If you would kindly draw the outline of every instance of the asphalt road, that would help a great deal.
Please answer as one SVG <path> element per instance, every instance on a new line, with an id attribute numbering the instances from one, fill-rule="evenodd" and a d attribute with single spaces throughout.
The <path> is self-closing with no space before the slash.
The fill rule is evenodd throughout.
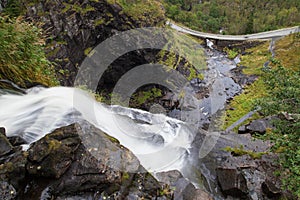
<path id="1" fill-rule="evenodd" d="M 225 40 L 234 41 L 255 40 L 267 40 L 284 36 L 294 33 L 300 32 L 300 26 L 290 27 L 291 28 L 286 28 L 270 31 L 244 35 L 228 35 L 216 34 L 201 32 L 197 31 L 181 26 L 175 24 L 170 21 L 166 23 L 172 28 L 178 31 L 189 34 L 195 36 L 208 39 Z"/>

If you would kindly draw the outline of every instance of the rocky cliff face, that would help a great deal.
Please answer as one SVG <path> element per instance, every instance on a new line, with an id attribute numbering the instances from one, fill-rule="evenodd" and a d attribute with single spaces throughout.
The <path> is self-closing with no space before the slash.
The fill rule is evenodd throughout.
<path id="1" fill-rule="evenodd" d="M 1 0 L 0 3 L 0 13 L 6 5 L 7 4 L 7 0 Z"/>
<path id="2" fill-rule="evenodd" d="M 72 86 L 79 66 L 90 50 L 101 42 L 118 32 L 140 27 L 155 26 L 163 23 L 164 19 L 163 15 L 153 18 L 149 17 L 142 18 L 138 21 L 129 15 L 124 13 L 123 9 L 119 4 L 113 3 L 111 4 L 107 1 L 84 0 L 74 1 L 61 0 L 55 1 L 43 0 L 38 3 L 30 2 L 25 3 L 27 8 L 27 17 L 37 23 L 42 23 L 42 26 L 47 35 L 47 53 L 49 60 L 55 62 L 57 71 L 62 85 Z M 150 54 L 150 59 L 153 57 L 151 53 L 143 51 L 133 52 L 124 63 L 122 59 L 114 65 L 118 67 L 122 66 L 125 70 L 136 64 L 147 63 Z"/>

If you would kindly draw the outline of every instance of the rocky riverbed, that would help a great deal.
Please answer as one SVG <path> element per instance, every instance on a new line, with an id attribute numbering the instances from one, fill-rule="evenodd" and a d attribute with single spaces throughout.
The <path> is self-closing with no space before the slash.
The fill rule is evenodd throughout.
<path id="1" fill-rule="evenodd" d="M 255 131 L 255 121 L 246 127 L 243 136 L 235 133 L 224 133 L 215 127 L 197 130 L 189 151 L 180 172 L 175 170 L 151 174 L 143 167 L 133 153 L 104 132 L 85 121 L 79 120 L 77 123 L 61 127 L 30 145 L 27 150 L 22 150 L 21 146 L 27 143 L 19 136 L 6 137 L 5 128 L 1 128 L 0 175 L 2 191 L 0 195 L 5 199 L 142 199 L 268 199 L 277 199 L 282 196 L 289 197 L 287 193 L 280 189 L 280 181 L 273 174 L 278 168 L 275 163 L 277 156 L 272 154 L 267 154 L 270 142 L 254 141 L 250 134 L 251 130 Z M 208 93 L 201 98 L 211 98 L 211 91 L 215 82 L 219 79 L 224 81 L 221 87 L 217 88 L 217 95 L 222 97 L 216 111 L 222 109 L 227 101 L 240 91 L 240 87 L 231 79 L 235 66 L 233 62 L 227 59 L 223 53 L 208 51 L 208 57 L 209 68 L 206 75 L 208 82 L 192 83 L 194 88 L 207 87 Z M 212 117 L 215 113 L 209 111 L 207 115 L 199 114 L 206 117 L 208 126 L 216 118 Z M 227 82 L 237 87 L 225 86 Z M 85 139 L 82 135 L 89 136 L 89 141 Z M 94 145 L 85 145 L 90 141 Z M 197 102 L 204 100 L 198 97 Z"/>

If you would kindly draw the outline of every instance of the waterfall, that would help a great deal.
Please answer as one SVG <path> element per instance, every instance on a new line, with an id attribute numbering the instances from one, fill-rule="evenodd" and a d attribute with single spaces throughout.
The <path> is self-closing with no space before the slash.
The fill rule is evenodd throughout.
<path id="1" fill-rule="evenodd" d="M 87 92 L 80 89 L 64 87 L 42 88 L 37 87 L 27 90 L 27 94 L 4 94 L 0 96 L 0 127 L 5 127 L 8 136 L 20 136 L 30 144 L 38 140 L 55 129 L 64 126 L 83 120 L 87 121 L 111 136 L 119 140 L 121 144 L 131 150 L 138 158 L 143 166 L 148 170 L 152 172 L 166 171 L 175 169 L 180 170 L 184 162 L 185 157 L 189 154 L 189 149 L 194 138 L 194 132 L 183 122 L 179 120 L 173 119 L 162 114 L 154 114 L 136 109 L 126 108 L 119 106 L 108 106 L 98 102 Z"/>

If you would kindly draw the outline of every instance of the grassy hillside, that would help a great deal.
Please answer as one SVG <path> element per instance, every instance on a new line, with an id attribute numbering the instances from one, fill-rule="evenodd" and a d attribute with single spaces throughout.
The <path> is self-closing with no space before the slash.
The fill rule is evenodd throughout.
<path id="1" fill-rule="evenodd" d="M 221 27 L 224 30 L 223 34 L 239 34 L 259 32 L 277 29 L 279 28 L 298 25 L 300 24 L 300 1 L 296 0 L 288 0 L 284 1 L 278 0 L 203 0 L 199 4 L 199 0 L 164 0 L 165 2 L 166 12 L 168 17 L 189 27 L 198 30 L 218 33 Z"/>

